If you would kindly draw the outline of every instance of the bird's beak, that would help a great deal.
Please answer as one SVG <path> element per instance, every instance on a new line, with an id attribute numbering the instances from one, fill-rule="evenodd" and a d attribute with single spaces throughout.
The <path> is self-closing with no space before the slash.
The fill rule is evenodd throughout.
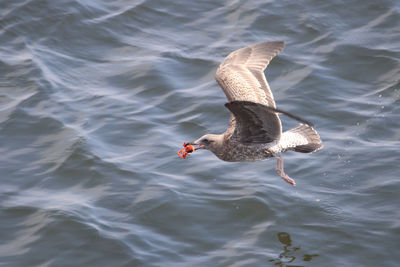
<path id="1" fill-rule="evenodd" d="M 204 148 L 204 145 L 200 144 L 199 143 L 197 139 L 196 141 L 194 141 L 186 143 L 186 145 L 191 145 L 195 147 L 195 150 L 202 149 Z"/>

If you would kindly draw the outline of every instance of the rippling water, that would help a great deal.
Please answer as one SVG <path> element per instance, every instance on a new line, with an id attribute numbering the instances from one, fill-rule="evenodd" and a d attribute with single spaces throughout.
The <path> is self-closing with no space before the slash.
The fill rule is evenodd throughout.
<path id="1" fill-rule="evenodd" d="M 61 1 L 28 0 L 24 1 L 2 1 L 0 9 L 0 175 L 1 179 L 0 194 L 0 265 L 5 266 L 370 266 L 398 266 L 400 243 L 399 174 L 400 142 L 400 5 L 398 1 L 315 1 L 160 1 Z M 181 160 L 175 155 L 183 142 L 195 139 L 207 132 L 224 132 L 230 114 L 224 107 L 225 97 L 214 79 L 217 66 L 229 52 L 252 43 L 267 40 L 284 40 L 287 47 L 270 65 L 266 73 L 279 108 L 298 114 L 314 122 L 324 142 L 324 149 L 313 154 L 285 153 L 286 170 L 297 182 L 295 189 L 284 182 L 275 173 L 275 160 L 253 163 L 225 163 L 206 151 L 195 152 L 189 159 Z"/>

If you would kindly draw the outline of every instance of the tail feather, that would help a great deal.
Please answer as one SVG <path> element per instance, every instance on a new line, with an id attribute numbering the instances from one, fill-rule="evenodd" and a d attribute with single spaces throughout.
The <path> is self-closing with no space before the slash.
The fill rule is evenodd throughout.
<path id="1" fill-rule="evenodd" d="M 315 130 L 314 128 L 308 125 L 302 124 L 298 124 L 297 126 L 287 131 L 282 134 L 280 142 L 285 150 L 292 150 L 297 152 L 306 153 L 310 153 L 318 150 L 323 147 L 319 134 Z"/>

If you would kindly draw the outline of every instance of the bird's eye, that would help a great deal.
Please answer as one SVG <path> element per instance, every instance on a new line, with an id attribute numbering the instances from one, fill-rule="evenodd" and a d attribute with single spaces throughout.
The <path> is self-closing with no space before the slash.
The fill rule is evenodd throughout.
<path id="1" fill-rule="evenodd" d="M 206 138 L 202 139 L 202 142 L 205 144 L 210 144 L 215 141 L 211 140 L 210 140 Z"/>

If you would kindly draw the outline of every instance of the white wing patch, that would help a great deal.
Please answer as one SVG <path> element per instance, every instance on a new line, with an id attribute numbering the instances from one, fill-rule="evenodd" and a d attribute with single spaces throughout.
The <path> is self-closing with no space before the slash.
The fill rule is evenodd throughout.
<path id="1" fill-rule="evenodd" d="M 282 133 L 281 138 L 278 143 L 278 144 L 270 148 L 269 150 L 274 153 L 278 153 L 293 149 L 298 146 L 311 145 L 317 145 L 322 143 L 318 134 L 311 126 L 303 124 L 298 124 L 297 126 L 289 130 Z"/>
<path id="2" fill-rule="evenodd" d="M 306 137 L 300 134 L 295 132 L 287 131 L 282 134 L 279 144 L 284 148 L 288 148 L 295 147 L 299 145 L 305 145 L 309 143 Z"/>

